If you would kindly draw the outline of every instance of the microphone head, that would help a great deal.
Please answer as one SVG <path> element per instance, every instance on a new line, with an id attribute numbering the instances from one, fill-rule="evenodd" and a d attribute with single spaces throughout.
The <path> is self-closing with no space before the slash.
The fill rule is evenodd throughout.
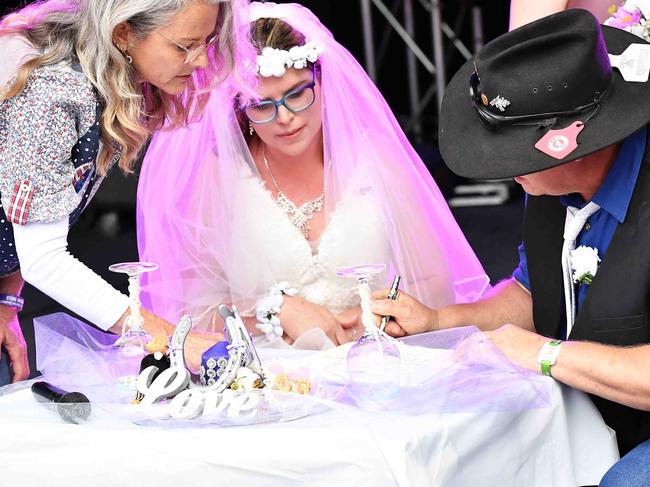
<path id="1" fill-rule="evenodd" d="M 91 413 L 91 406 L 87 397 L 83 394 L 79 392 L 71 392 L 64 395 L 57 403 L 57 410 L 62 419 L 66 422 L 75 424 L 79 424 L 87 420 Z"/>

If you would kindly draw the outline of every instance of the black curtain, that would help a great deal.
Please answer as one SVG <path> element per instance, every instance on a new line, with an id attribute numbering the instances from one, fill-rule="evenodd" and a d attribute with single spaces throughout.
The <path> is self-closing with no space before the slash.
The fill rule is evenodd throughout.
<path id="1" fill-rule="evenodd" d="M 0 16 L 5 14 L 29 2 L 25 1 L 15 0 L 4 0 L 0 6 Z"/>

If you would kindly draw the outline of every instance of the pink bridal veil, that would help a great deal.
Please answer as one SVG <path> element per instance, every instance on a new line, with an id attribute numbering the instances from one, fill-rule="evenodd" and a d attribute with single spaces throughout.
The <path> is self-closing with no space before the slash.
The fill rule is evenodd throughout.
<path id="1" fill-rule="evenodd" d="M 186 128 L 156 134 L 147 152 L 138 187 L 138 242 L 141 259 L 158 263 L 161 270 L 147 275 L 145 304 L 174 323 L 183 312 L 191 314 L 200 328 L 210 328 L 218 304 L 235 303 L 245 313 L 251 314 L 254 303 L 278 280 L 260 243 L 260 228 L 267 222 L 246 203 L 239 181 L 258 177 L 258 172 L 235 116 L 233 101 L 236 93 L 251 91 L 232 79 L 214 91 L 202 120 Z M 436 307 L 477 300 L 488 287 L 489 280 L 450 212 L 437 186 L 404 134 L 383 97 L 353 56 L 342 46 L 309 10 L 297 4 L 255 3 L 251 4 L 248 14 L 251 21 L 266 17 L 281 18 L 323 48 L 320 58 L 325 171 L 325 216 L 329 225 L 340 203 L 351 194 L 369 196 L 383 228 L 387 273 L 374 285 L 388 287 L 394 273 L 402 276 L 401 288 L 429 306 Z M 353 231 L 343 236 L 353 244 L 356 236 Z M 372 262 L 345 262 L 350 265 Z"/>

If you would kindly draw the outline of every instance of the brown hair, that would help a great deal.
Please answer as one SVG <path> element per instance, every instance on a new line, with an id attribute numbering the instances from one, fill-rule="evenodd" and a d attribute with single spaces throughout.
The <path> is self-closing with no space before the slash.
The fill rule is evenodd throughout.
<path id="1" fill-rule="evenodd" d="M 261 18 L 251 24 L 251 36 L 253 44 L 260 53 L 265 47 L 269 47 L 282 50 L 288 50 L 293 47 L 305 44 L 305 36 L 283 20 L 274 18 Z"/>

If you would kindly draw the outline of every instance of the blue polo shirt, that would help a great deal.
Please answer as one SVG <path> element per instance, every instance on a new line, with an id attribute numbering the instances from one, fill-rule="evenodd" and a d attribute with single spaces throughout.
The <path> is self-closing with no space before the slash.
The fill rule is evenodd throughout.
<path id="1" fill-rule="evenodd" d="M 644 127 L 625 139 L 622 143 L 617 156 L 605 179 L 591 201 L 599 205 L 600 209 L 591 216 L 576 240 L 576 247 L 582 245 L 596 248 L 602 262 L 607 251 L 618 225 L 624 222 L 632 195 L 637 181 L 645 149 L 648 130 Z M 530 291 L 530 283 L 524 246 L 523 242 L 519 247 L 519 265 L 513 273 L 513 277 Z M 580 209 L 588 203 L 578 194 L 571 194 L 559 197 L 563 206 L 573 206 Z M 577 308 L 579 309 L 585 298 L 588 288 L 587 284 L 579 284 L 577 299 Z"/>

